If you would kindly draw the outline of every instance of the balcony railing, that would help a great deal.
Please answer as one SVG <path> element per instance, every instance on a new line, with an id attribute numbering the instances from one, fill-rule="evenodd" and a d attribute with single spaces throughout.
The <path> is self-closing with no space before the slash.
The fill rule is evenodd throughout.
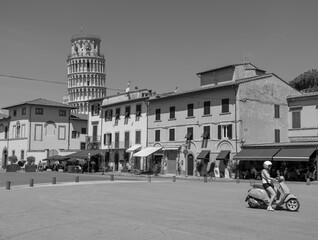
<path id="1" fill-rule="evenodd" d="M 101 141 L 101 136 L 99 135 L 97 136 L 86 136 L 85 142 L 86 141 L 88 143 L 97 143 L 95 142 L 100 143 Z"/>
<path id="2" fill-rule="evenodd" d="M 120 142 L 116 142 L 106 143 L 104 146 L 104 143 L 102 148 L 109 149 L 127 149 L 131 146 L 132 142 L 130 141 L 118 141 Z"/>

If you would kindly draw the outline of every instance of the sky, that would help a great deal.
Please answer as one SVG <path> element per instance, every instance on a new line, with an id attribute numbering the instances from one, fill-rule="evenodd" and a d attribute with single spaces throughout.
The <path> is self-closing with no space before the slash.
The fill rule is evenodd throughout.
<path id="1" fill-rule="evenodd" d="M 52 83 L 24 80 L 0 76 L 0 108 L 39 98 L 62 102 L 62 98 L 67 95 L 67 80 L 66 61 L 71 49 L 71 37 L 80 33 L 83 26 L 83 34 L 93 34 L 101 37 L 101 51 L 106 57 L 106 84 L 109 89 L 125 89 L 129 80 L 133 88 L 150 89 L 158 93 L 169 92 L 178 87 L 180 91 L 198 88 L 200 83 L 196 73 L 215 68 L 247 61 L 270 73 L 274 73 L 286 81 L 290 81 L 305 71 L 318 68 L 318 33 L 317 29 L 318 15 L 318 1 L 269 0 L 126 0 L 1 0 L 0 15 L 0 74 L 56 82 Z M 118 91 L 108 90 L 107 95 L 116 95 Z"/>

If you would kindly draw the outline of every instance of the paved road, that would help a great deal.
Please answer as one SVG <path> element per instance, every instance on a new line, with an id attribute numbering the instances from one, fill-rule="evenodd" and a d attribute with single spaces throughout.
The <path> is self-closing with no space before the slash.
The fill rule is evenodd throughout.
<path id="1" fill-rule="evenodd" d="M 157 239 L 232 239 L 281 239 L 298 240 L 317 239 L 318 230 L 317 225 L 318 208 L 316 207 L 318 200 L 318 185 L 289 184 L 292 192 L 300 198 L 301 207 L 299 212 L 294 213 L 283 210 L 272 212 L 260 209 L 250 209 L 244 201 L 245 195 L 249 187 L 249 183 L 221 182 L 179 181 L 175 182 L 158 180 L 150 182 L 137 180 L 124 181 L 94 181 L 53 185 L 49 184 L 39 187 L 16 187 L 9 191 L 4 189 L 0 190 L 1 211 L 0 218 L 0 240 L 28 240 L 91 239 L 109 239 L 113 240 L 134 239 L 142 240 Z"/>

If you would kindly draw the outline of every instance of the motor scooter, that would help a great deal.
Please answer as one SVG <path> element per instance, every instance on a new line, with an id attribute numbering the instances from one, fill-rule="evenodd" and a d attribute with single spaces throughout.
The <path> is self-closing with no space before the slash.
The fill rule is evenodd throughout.
<path id="1" fill-rule="evenodd" d="M 284 177 L 280 176 L 282 177 L 278 177 L 279 187 L 277 190 L 277 195 L 276 199 L 272 205 L 276 205 L 276 208 L 282 207 L 285 204 L 286 209 L 290 211 L 298 211 L 300 206 L 298 199 L 295 195 L 291 194 L 289 189 L 286 185 L 284 181 Z M 266 191 L 261 184 L 253 184 L 251 189 L 248 190 L 247 196 L 245 200 L 251 208 L 265 208 L 268 206 L 270 198 L 269 197 Z"/>

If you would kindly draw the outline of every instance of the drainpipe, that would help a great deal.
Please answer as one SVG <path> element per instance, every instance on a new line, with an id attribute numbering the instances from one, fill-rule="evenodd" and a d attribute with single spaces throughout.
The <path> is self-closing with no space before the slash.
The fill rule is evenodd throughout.
<path id="1" fill-rule="evenodd" d="M 104 148 L 102 147 L 103 143 L 103 110 L 101 105 L 100 110 L 100 130 L 101 128 L 100 132 L 101 130 L 100 141 L 100 146 L 99 150 L 100 149 Z M 104 164 L 104 168 L 103 168 L 105 172 L 106 163 L 105 159 L 106 151 L 105 152 L 101 152 L 101 163 L 103 162 Z"/>
<path id="2" fill-rule="evenodd" d="M 149 101 L 145 101 L 147 107 L 146 108 L 146 148 L 148 145 L 148 123 L 149 109 Z"/>
<path id="3" fill-rule="evenodd" d="M 146 110 L 146 147 L 147 147 L 149 143 L 147 142 L 149 141 L 148 134 L 149 131 L 147 130 L 149 129 L 148 127 L 149 107 L 149 103 L 150 105 L 149 101 L 147 101 L 145 102 L 147 107 Z M 147 160 L 148 160 L 147 157 L 145 158 L 143 158 L 143 169 L 146 169 L 146 171 L 148 167 Z"/>
<path id="4" fill-rule="evenodd" d="M 71 138 L 70 134 L 71 134 L 70 130 L 71 122 L 71 111 L 69 108 L 69 122 L 68 126 L 69 124 L 68 129 L 68 150 L 70 150 L 70 138 Z"/>
<path id="5" fill-rule="evenodd" d="M 235 154 L 239 153 L 237 151 L 238 145 L 238 141 L 237 136 L 238 138 L 237 129 L 237 90 L 238 90 L 236 85 L 234 85 L 233 88 L 235 95 Z M 236 168 L 235 178 L 237 178 L 239 173 L 238 174 L 238 170 Z M 236 160 L 236 166 L 238 166 L 238 160 Z"/>
<path id="6" fill-rule="evenodd" d="M 30 104 L 29 119 L 29 140 L 28 138 L 29 143 L 29 147 L 28 151 L 32 150 L 31 149 L 31 132 L 32 126 L 31 128 L 32 122 L 32 117 L 31 119 L 32 113 L 32 107 Z"/>
<path id="7" fill-rule="evenodd" d="M 10 117 L 10 115 L 8 118 L 4 118 L 5 122 L 6 121 L 8 125 L 7 131 L 8 129 L 7 136 L 7 144 L 6 149 L 7 147 L 7 152 L 4 164 L 5 168 L 7 165 L 7 163 L 8 159 L 7 161 L 9 154 L 9 146 L 10 140 L 9 142 L 10 133 L 9 135 L 10 131 L 9 132 L 10 128 L 10 120 L 9 122 Z"/>

